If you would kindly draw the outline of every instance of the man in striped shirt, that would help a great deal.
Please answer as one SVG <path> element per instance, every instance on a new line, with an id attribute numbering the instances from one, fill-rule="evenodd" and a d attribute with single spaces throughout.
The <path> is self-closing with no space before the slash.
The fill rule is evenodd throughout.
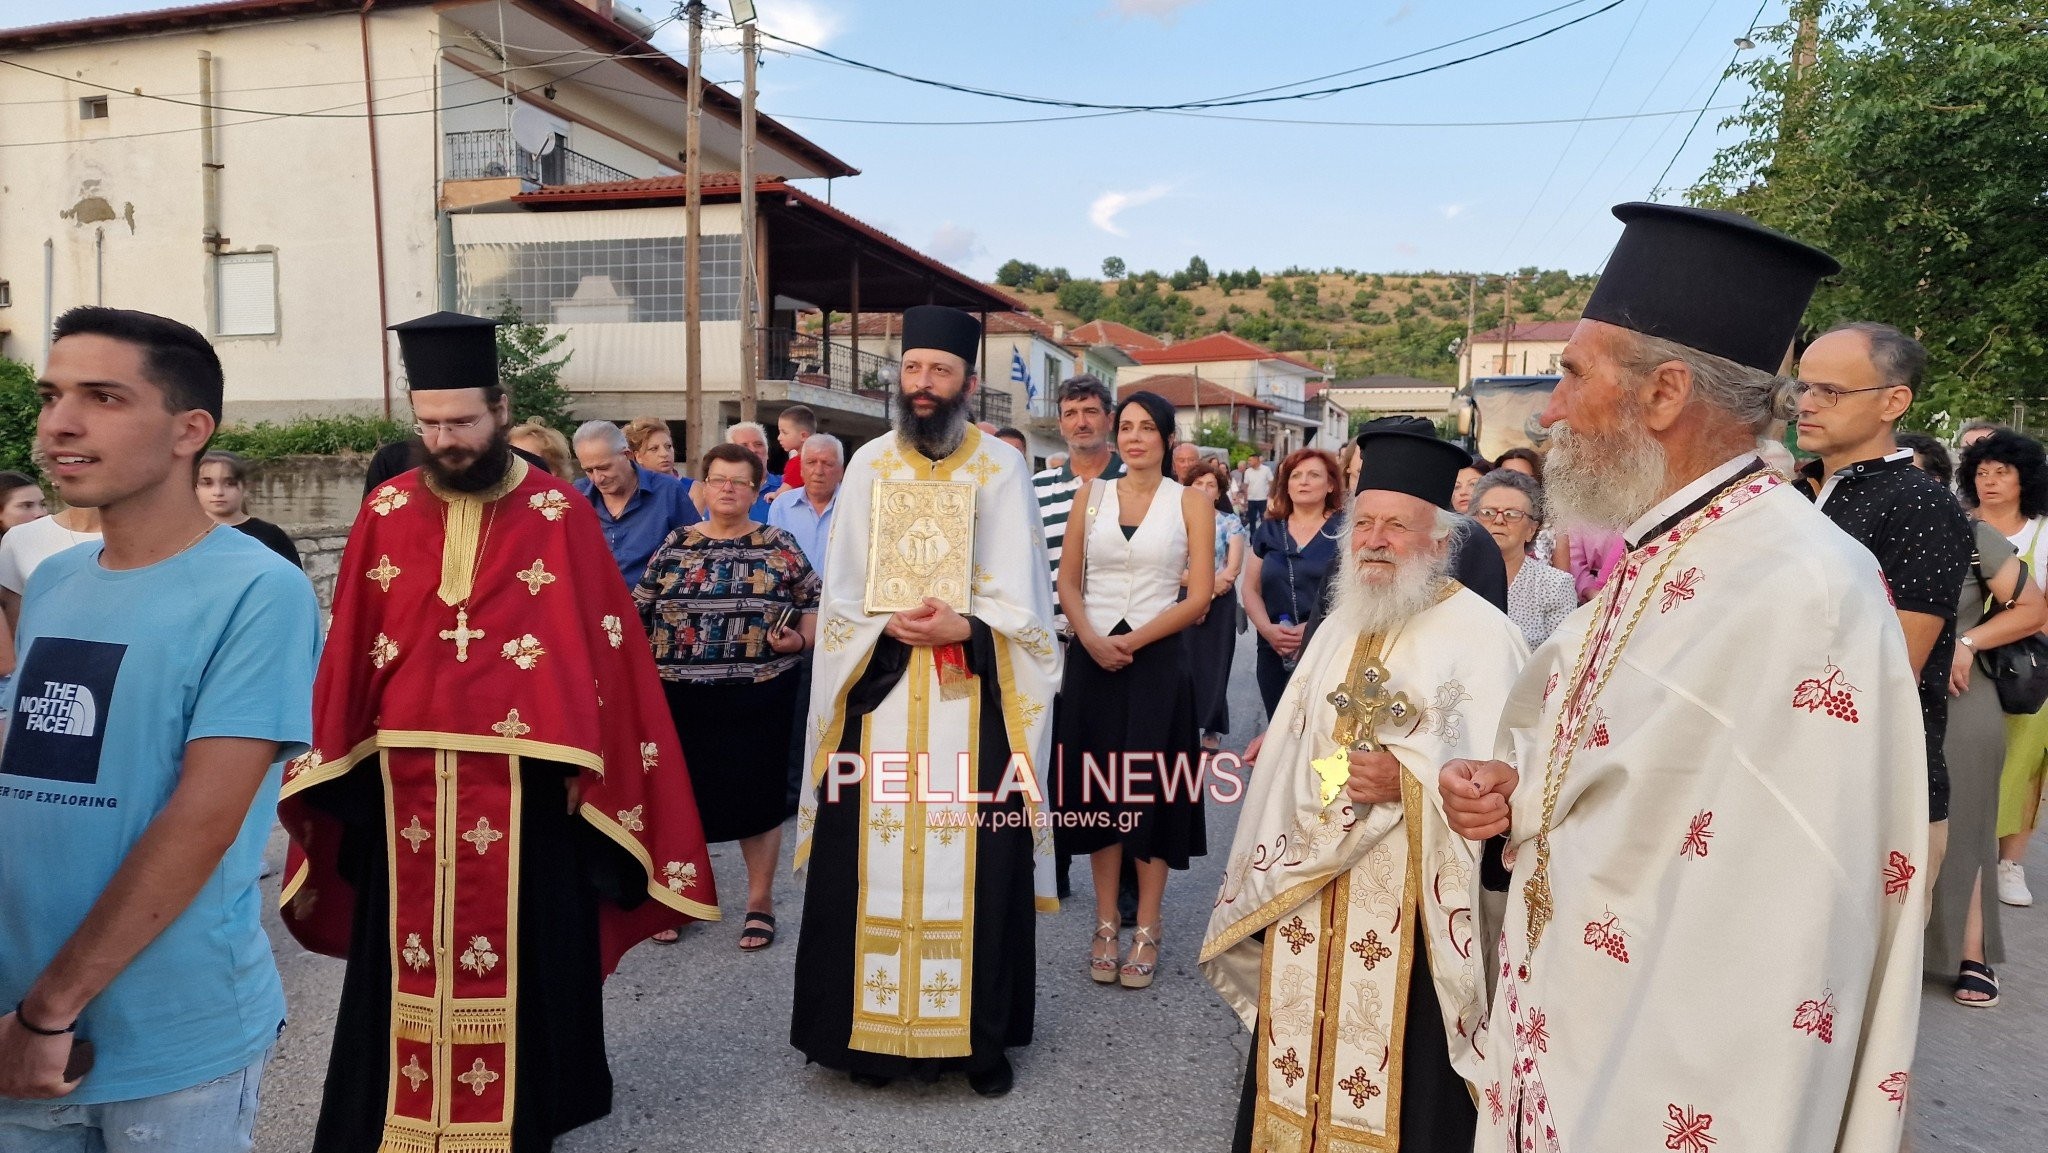
<path id="1" fill-rule="evenodd" d="M 1050 577 L 1056 585 L 1066 523 L 1078 491 L 1094 479 L 1110 480 L 1123 476 L 1123 462 L 1111 447 L 1111 416 L 1114 406 L 1109 388 L 1098 378 L 1086 373 L 1063 380 L 1057 397 L 1061 435 L 1069 450 L 1066 464 L 1034 474 L 1033 483 L 1044 527 L 1050 564 Z M 1065 617 L 1058 612 L 1055 592 L 1056 621 L 1063 636 L 1069 630 Z"/>
<path id="2" fill-rule="evenodd" d="M 1050 578 L 1055 584 L 1055 621 L 1062 638 L 1069 636 L 1068 619 L 1057 609 L 1057 579 L 1066 523 L 1081 489 L 1094 479 L 1113 480 L 1124 475 L 1123 463 L 1111 446 L 1113 399 L 1107 386 L 1092 374 L 1080 374 L 1062 381 L 1057 396 L 1060 430 L 1069 451 L 1066 464 L 1034 474 L 1033 483 L 1045 532 L 1050 564 Z M 1135 876 L 1128 854 L 1124 860 L 1119 906 L 1125 924 L 1135 924 Z M 1070 895 L 1069 854 L 1056 853 L 1057 893 L 1062 899 Z M 1059 732 L 1057 718 L 1060 705 L 1055 701 L 1055 733 Z"/>

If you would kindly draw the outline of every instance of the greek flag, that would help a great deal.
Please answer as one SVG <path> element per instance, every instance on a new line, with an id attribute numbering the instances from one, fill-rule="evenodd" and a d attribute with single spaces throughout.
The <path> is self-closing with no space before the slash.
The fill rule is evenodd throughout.
<path id="1" fill-rule="evenodd" d="M 1035 404 L 1037 391 L 1020 350 L 1013 348 L 1010 378 L 1013 384 L 1024 384 L 1027 397 L 1027 404 Z"/>

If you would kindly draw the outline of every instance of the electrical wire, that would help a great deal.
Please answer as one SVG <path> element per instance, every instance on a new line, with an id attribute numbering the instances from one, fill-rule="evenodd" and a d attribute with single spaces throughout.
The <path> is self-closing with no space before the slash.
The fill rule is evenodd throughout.
<path id="1" fill-rule="evenodd" d="M 1668 176 L 1677 159 L 1683 152 L 1704 116 L 1704 108 L 1688 128 L 1679 145 L 1650 189 L 1650 200 L 1656 201 L 1661 192 L 1664 179 Z M 1727 78 L 1733 71 L 1742 50 L 1739 46 L 1708 96 L 1707 104 L 1711 105 L 1714 98 Z M 1750 23 L 1750 30 L 1754 30 L 1770 0 L 1763 0 L 1754 14 Z"/>
<path id="2" fill-rule="evenodd" d="M 1676 117 L 1701 112 L 1701 108 L 1691 106 L 1669 110 L 1593 116 L 1537 119 L 1481 121 L 1368 121 L 1246 116 L 1192 111 L 1163 111 L 1153 114 L 1214 121 L 1302 126 L 1407 129 L 1518 127 L 1572 124 Z M 1098 112 L 1057 116 L 1031 117 L 985 120 L 901 120 L 834 117 L 778 113 L 775 118 L 779 120 L 885 126 L 976 126 L 1057 123 L 1137 114 L 1126 112 Z M 1723 105 L 1718 110 L 1734 108 L 1739 105 Z"/>
<path id="3" fill-rule="evenodd" d="M 860 61 L 759 29 L 758 35 L 854 68 L 924 86 L 971 95 L 1033 105 L 1091 111 L 1144 112 L 1185 111 L 1269 104 L 1320 98 L 1376 86 L 1452 68 L 1538 41 L 1615 9 L 1631 0 L 1610 0 L 1601 7 L 1528 36 L 1469 55 L 1396 74 L 1333 87 L 1279 95 L 1197 100 L 1170 104 L 1114 104 L 1045 97 L 983 89 L 914 75 Z"/>

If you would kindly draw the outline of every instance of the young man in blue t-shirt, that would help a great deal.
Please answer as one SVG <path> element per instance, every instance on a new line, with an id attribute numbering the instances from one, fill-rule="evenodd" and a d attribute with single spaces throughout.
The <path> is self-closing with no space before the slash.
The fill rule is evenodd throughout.
<path id="1" fill-rule="evenodd" d="M 146 313 L 83 307 L 61 316 L 39 391 L 38 449 L 63 500 L 101 511 L 104 538 L 51 557 L 25 589 L 7 739 L 0 757 L 0 1077 L 0 1148 L 12 1153 L 100 1148 L 202 1153 L 251 1149 L 260 1074 L 285 1017 L 282 988 L 260 920 L 260 863 L 280 784 L 280 762 L 307 747 L 319 632 L 318 606 L 305 576 L 249 536 L 213 526 L 195 497 L 195 466 L 221 415 L 221 364 L 204 338 L 187 326 Z"/>

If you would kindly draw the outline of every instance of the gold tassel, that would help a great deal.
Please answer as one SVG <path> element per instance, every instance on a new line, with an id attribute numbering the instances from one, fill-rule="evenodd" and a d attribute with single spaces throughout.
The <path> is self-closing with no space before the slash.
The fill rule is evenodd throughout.
<path id="1" fill-rule="evenodd" d="M 401 1001 L 394 1006 L 393 1021 L 394 1036 L 405 1040 L 430 1043 L 434 1041 L 435 1029 L 435 1015 L 432 1007 L 413 1005 Z"/>
<path id="2" fill-rule="evenodd" d="M 384 1130 L 377 1153 L 436 1153 L 436 1137 L 430 1133 L 419 1133 L 403 1131 L 387 1124 Z"/>
<path id="3" fill-rule="evenodd" d="M 441 1153 L 510 1153 L 512 1146 L 510 1132 L 501 1134 L 471 1134 L 443 1136 L 440 1147 Z"/>

